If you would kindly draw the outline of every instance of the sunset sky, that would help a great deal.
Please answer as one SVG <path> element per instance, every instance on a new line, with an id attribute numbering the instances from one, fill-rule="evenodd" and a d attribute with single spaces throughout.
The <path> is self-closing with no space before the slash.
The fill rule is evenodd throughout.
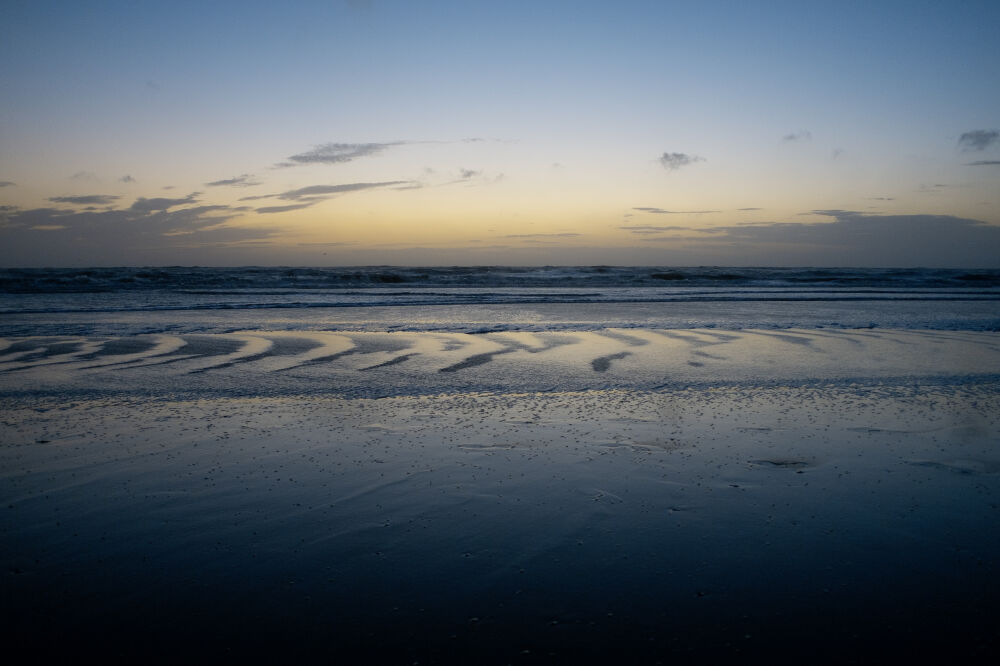
<path id="1" fill-rule="evenodd" d="M 0 34 L 0 266 L 445 264 L 906 265 L 1000 267 L 1000 2 L 885 2 L 451 1 L 201 2 L 3 2 Z"/>

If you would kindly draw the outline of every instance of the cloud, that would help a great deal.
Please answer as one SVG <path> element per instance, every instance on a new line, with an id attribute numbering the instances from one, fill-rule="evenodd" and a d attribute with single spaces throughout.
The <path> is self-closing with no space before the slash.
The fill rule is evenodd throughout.
<path id="1" fill-rule="evenodd" d="M 670 153 L 664 152 L 659 159 L 660 164 L 666 169 L 670 170 L 674 170 L 705 160 L 704 158 L 698 156 L 694 156 L 682 153 Z"/>
<path id="2" fill-rule="evenodd" d="M 333 185 L 317 185 L 300 188 L 276 194 L 257 195 L 242 197 L 238 201 L 252 201 L 264 199 L 278 199 L 297 202 L 293 204 L 260 207 L 255 210 L 259 213 L 271 214 L 303 209 L 340 194 L 397 185 L 402 186 L 391 189 L 414 189 L 422 186 L 412 181 L 384 181 L 382 182 L 372 182 L 352 183 Z"/>
<path id="3" fill-rule="evenodd" d="M 678 211 L 668 210 L 652 207 L 633 207 L 633 210 L 655 214 L 697 214 L 716 213 L 721 212 L 718 210 L 706 210 L 684 211 Z"/>
<path id="4" fill-rule="evenodd" d="M 67 196 L 49 197 L 48 201 L 56 203 L 79 205 L 110 205 L 121 197 L 113 195 L 82 195 L 80 196 Z"/>
<path id="5" fill-rule="evenodd" d="M 874 215 L 842 210 L 817 210 L 809 213 L 833 218 L 833 222 L 785 222 L 757 223 L 712 228 L 709 236 L 681 241 L 675 237 L 643 237 L 644 241 L 667 240 L 686 243 L 692 253 L 722 254 L 731 265 L 779 265 L 925 267 L 1000 267 L 1000 227 L 982 221 L 941 215 Z"/>
<path id="6" fill-rule="evenodd" d="M 79 171 L 70 176 L 70 180 L 87 181 L 100 181 L 99 177 L 95 173 L 86 171 Z"/>
<path id="7" fill-rule="evenodd" d="M 422 187 L 444 187 L 457 184 L 476 185 L 491 185 L 499 182 L 504 179 L 504 174 L 500 173 L 495 176 L 491 177 L 486 176 L 483 170 L 463 168 L 458 169 L 458 176 L 448 180 L 434 183 L 428 182 L 419 184 Z M 429 176 L 433 176 L 436 173 L 431 169 L 425 169 L 425 173 Z M 410 186 L 404 189 L 412 189 Z"/>
<path id="8" fill-rule="evenodd" d="M 738 208 L 737 211 L 741 211 L 745 212 L 752 211 L 759 211 L 764 209 L 757 207 L 745 207 L 743 208 Z"/>
<path id="9" fill-rule="evenodd" d="M 806 141 L 811 140 L 812 136 L 810 131 L 805 130 L 799 130 L 799 131 L 785 135 L 782 139 L 783 141 L 788 142 Z"/>
<path id="10" fill-rule="evenodd" d="M 124 183 L 132 183 L 136 182 L 134 178 L 130 175 L 127 174 L 118 179 L 118 181 Z"/>
<path id="11" fill-rule="evenodd" d="M 506 143 L 513 142 L 500 139 L 488 139 L 476 137 L 453 140 L 424 140 L 418 141 L 404 140 L 384 142 L 354 143 L 346 143 L 334 142 L 317 145 L 311 150 L 290 156 L 286 161 L 277 163 L 274 167 L 283 168 L 314 164 L 337 164 L 349 162 L 361 158 L 377 155 L 392 147 L 419 144 L 436 144 L 477 143 L 491 141 Z"/>
<path id="12" fill-rule="evenodd" d="M 558 238 L 580 237 L 583 234 L 572 232 L 564 232 L 562 233 L 546 233 L 524 234 L 512 234 L 504 236 L 504 238 L 529 239 Z"/>
<path id="13" fill-rule="evenodd" d="M 991 166 L 1000 165 L 1000 160 L 981 160 L 972 162 L 965 164 L 968 166 Z"/>
<path id="14" fill-rule="evenodd" d="M 689 231 L 693 228 L 685 226 L 663 226 L 641 225 L 625 225 L 618 228 L 639 235 L 644 235 L 660 233 L 666 231 Z"/>
<path id="15" fill-rule="evenodd" d="M 285 167 L 313 164 L 332 164 L 345 163 L 360 158 L 377 154 L 390 147 L 404 144 L 405 142 L 399 141 L 395 142 L 375 143 L 328 143 L 319 145 L 309 151 L 290 156 L 286 162 L 280 163 L 276 166 Z"/>
<path id="16" fill-rule="evenodd" d="M 816 215 L 834 217 L 849 217 L 863 215 L 861 212 L 841 209 L 819 209 L 799 214 L 805 216 Z"/>
<path id="17" fill-rule="evenodd" d="M 0 263 L 10 265 L 30 263 L 54 265 L 89 265 L 134 263 L 148 257 L 150 252 L 163 253 L 178 248 L 224 246 L 269 238 L 277 233 L 275 229 L 228 226 L 228 222 L 242 214 L 245 209 L 219 205 L 204 205 L 171 210 L 160 208 L 145 210 L 134 206 L 122 209 L 90 211 L 77 211 L 55 208 L 21 209 L 9 206 L 0 211 Z"/>
<path id="18" fill-rule="evenodd" d="M 276 195 L 280 199 L 293 201 L 312 200 L 319 200 L 338 194 L 395 185 L 409 185 L 412 181 L 385 181 L 381 182 L 367 182 L 332 185 L 316 185 L 292 190 Z"/>
<path id="19" fill-rule="evenodd" d="M 197 202 L 196 196 L 201 193 L 195 192 L 183 198 L 147 198 L 141 197 L 136 200 L 131 207 L 130 210 L 138 212 L 148 213 L 158 211 L 164 211 L 172 207 L 189 204 Z"/>
<path id="20" fill-rule="evenodd" d="M 972 130 L 961 135 L 958 140 L 958 144 L 964 151 L 980 151 L 984 150 L 993 144 L 1000 140 L 1000 133 L 996 130 Z"/>
<path id="21" fill-rule="evenodd" d="M 10 181 L 0 181 L 0 187 L 8 187 L 17 185 L 14 182 Z"/>
<path id="22" fill-rule="evenodd" d="M 712 234 L 725 233 L 718 227 L 702 227 L 698 228 L 687 226 L 679 226 L 627 225 L 618 227 L 635 235 L 645 236 L 644 240 L 677 240 L 677 236 L 653 236 L 665 232 L 682 232 L 702 234 Z"/>
<path id="23" fill-rule="evenodd" d="M 318 202 L 315 201 L 311 201 L 306 203 L 261 207 L 256 209 L 256 212 L 262 214 L 270 214 L 279 213 L 307 208 Z"/>
<path id="24" fill-rule="evenodd" d="M 241 187 L 250 187 L 259 185 L 261 183 L 253 181 L 253 176 L 250 174 L 242 174 L 242 175 L 227 179 L 219 180 L 205 183 L 205 186 L 210 187 L 230 186 Z"/>

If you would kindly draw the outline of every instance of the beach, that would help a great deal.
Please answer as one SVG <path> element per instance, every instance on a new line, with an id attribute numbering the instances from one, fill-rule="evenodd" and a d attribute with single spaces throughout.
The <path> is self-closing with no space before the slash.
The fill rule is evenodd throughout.
<path id="1" fill-rule="evenodd" d="M 849 310 L 869 327 L 819 325 L 839 302 L 762 306 L 755 327 L 719 326 L 754 310 L 744 302 L 713 305 L 519 303 L 258 310 L 98 308 L 0 315 L 0 378 L 4 623 L 12 646 L 43 657 L 94 654 L 111 661 L 298 659 L 403 663 L 735 662 L 739 661 L 871 663 L 930 657 L 986 664 L 995 657 L 1000 557 L 1000 336 L 988 326 L 989 302 L 852 303 Z M 714 326 L 657 326 L 678 319 L 716 322 Z M 803 327 L 774 322 L 781 312 L 795 312 Z M 950 311 L 948 327 L 920 324 Z M 905 310 L 904 328 L 883 325 Z"/>
<path id="2" fill-rule="evenodd" d="M 350 648 L 398 663 L 560 661 L 595 655 L 634 654 L 644 661 L 761 657 L 866 661 L 933 650 L 968 657 L 994 654 L 1000 460 L 996 450 L 1000 401 L 997 381 L 955 376 L 999 366 L 996 334 L 841 331 L 834 334 L 631 330 L 567 336 L 547 347 L 544 334 L 492 334 L 460 346 L 461 335 L 385 334 L 289 335 L 259 332 L 168 340 L 9 340 L 4 389 L 4 551 L 8 596 L 5 624 L 31 648 L 67 654 L 85 645 L 112 656 L 170 659 L 192 653 L 219 659 L 265 653 L 336 657 Z M 377 396 L 370 375 L 397 372 L 376 384 L 407 389 Z M 335 357 L 323 364 L 315 348 Z M 830 345 L 840 350 L 825 366 Z"/>

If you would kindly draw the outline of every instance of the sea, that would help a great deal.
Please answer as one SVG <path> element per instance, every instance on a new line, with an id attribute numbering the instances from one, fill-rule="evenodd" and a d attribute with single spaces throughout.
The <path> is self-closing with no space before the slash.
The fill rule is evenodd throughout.
<path id="1" fill-rule="evenodd" d="M 359 267 L 156 267 L 0 269 L 0 336 L 53 335 L 135 335 L 161 333 L 224 333 L 246 330 L 444 331 L 470 333 L 517 331 L 597 330 L 604 328 L 718 329 L 861 328 L 1000 331 L 1000 269 L 683 267 L 563 266 L 521 267 L 508 266 L 440 267 L 363 266 Z"/>

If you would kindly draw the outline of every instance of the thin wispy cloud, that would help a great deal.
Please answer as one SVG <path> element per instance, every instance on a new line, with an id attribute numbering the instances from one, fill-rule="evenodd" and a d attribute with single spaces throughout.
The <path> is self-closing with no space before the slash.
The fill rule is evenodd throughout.
<path id="1" fill-rule="evenodd" d="M 266 206 L 255 209 L 256 212 L 262 214 L 271 214 L 280 213 L 307 208 L 312 206 L 319 201 L 312 201 L 304 203 L 275 206 Z"/>
<path id="2" fill-rule="evenodd" d="M 0 187 L 9 187 L 14 186 L 17 184 L 11 181 L 0 181 Z"/>
<path id="3" fill-rule="evenodd" d="M 664 214 L 668 215 L 681 214 L 695 214 L 718 213 L 721 211 L 717 210 L 705 210 L 679 211 L 669 210 L 653 207 L 633 207 L 633 210 L 654 214 Z"/>
<path id="4" fill-rule="evenodd" d="M 276 194 L 257 195 L 242 197 L 238 201 L 253 201 L 265 199 L 279 199 L 296 203 L 260 207 L 255 209 L 257 213 L 266 214 L 272 214 L 292 211 L 306 208 L 341 194 L 380 188 L 405 189 L 417 188 L 422 186 L 412 181 L 384 181 L 380 182 L 368 182 L 327 185 L 314 185 L 287 191 Z"/>
<path id="5" fill-rule="evenodd" d="M 735 210 L 745 212 L 754 211 L 759 211 L 764 209 L 757 207 L 745 207 L 743 208 L 739 208 Z"/>
<path id="6" fill-rule="evenodd" d="M 148 213 L 167 210 L 174 207 L 195 203 L 199 200 L 195 199 L 200 193 L 196 192 L 182 198 L 150 198 L 140 197 L 131 205 L 130 210 L 144 213 Z"/>
<path id="7" fill-rule="evenodd" d="M 315 185 L 284 192 L 276 196 L 280 199 L 296 201 L 326 198 L 333 195 L 396 185 L 409 185 L 411 181 L 396 180 L 398 181 L 366 182 L 331 185 Z"/>
<path id="8" fill-rule="evenodd" d="M 660 164 L 666 169 L 672 171 L 698 162 L 705 161 L 705 158 L 676 152 L 664 152 L 659 159 Z"/>
<path id="9" fill-rule="evenodd" d="M 639 235 L 643 235 L 660 233 L 668 231 L 691 231 L 692 227 L 682 226 L 665 226 L 643 225 L 625 225 L 618 228 Z"/>
<path id="10" fill-rule="evenodd" d="M 68 177 L 72 180 L 83 181 L 99 181 L 100 179 L 95 173 L 87 171 L 79 171 Z"/>
<path id="11" fill-rule="evenodd" d="M 242 175 L 227 179 L 219 180 L 205 183 L 205 186 L 210 187 L 222 187 L 226 186 L 237 187 L 250 187 L 259 185 L 260 183 L 253 180 L 253 175 L 249 174 L 242 174 Z"/>
<path id="12" fill-rule="evenodd" d="M 972 162 L 965 164 L 968 166 L 991 166 L 1000 165 L 1000 160 L 981 160 Z"/>
<path id="13" fill-rule="evenodd" d="M 981 151 L 1000 141 L 1000 131 L 996 130 L 989 130 L 981 129 L 963 133 L 958 140 L 958 144 L 964 151 Z"/>
<path id="14" fill-rule="evenodd" d="M 125 175 L 118 179 L 119 182 L 129 184 L 127 183 L 132 183 L 136 182 L 135 178 L 132 176 L 128 174 Z"/>
<path id="15" fill-rule="evenodd" d="M 319 145 L 309 151 L 290 156 L 287 161 L 279 163 L 278 167 L 286 167 L 316 164 L 337 164 L 349 162 L 360 158 L 372 156 L 382 152 L 388 148 L 406 143 L 401 141 L 374 143 L 328 143 Z"/>
<path id="16" fill-rule="evenodd" d="M 804 215 L 818 215 L 839 218 L 848 218 L 866 215 L 859 211 L 839 209 L 817 209 L 801 214 Z"/>
<path id="17" fill-rule="evenodd" d="M 63 196 L 49 197 L 48 201 L 55 203 L 90 206 L 111 205 L 121 197 L 113 195 L 97 195 Z"/>
<path id="18" fill-rule="evenodd" d="M 492 141 L 503 143 L 510 143 L 510 141 L 474 137 L 456 140 L 402 140 L 383 142 L 349 143 L 343 142 L 332 142 L 316 145 L 313 149 L 300 153 L 292 155 L 285 160 L 276 164 L 275 168 L 283 168 L 316 164 L 327 165 L 341 164 L 364 158 L 378 155 L 391 148 L 401 146 L 416 145 L 468 143 L 478 143 Z"/>
<path id="19" fill-rule="evenodd" d="M 445 181 L 420 183 L 419 187 L 444 187 L 459 184 L 465 184 L 470 186 L 479 185 L 489 185 L 497 183 L 504 179 L 504 174 L 500 173 L 495 176 L 487 176 L 485 170 L 477 169 L 460 168 L 457 173 L 457 176 Z M 429 176 L 434 176 L 435 172 L 432 168 L 425 169 L 425 174 Z M 409 187 L 400 189 L 412 189 Z"/>
<path id="20" fill-rule="evenodd" d="M 811 140 L 812 134 L 807 130 L 799 130 L 799 131 L 787 134 L 782 137 L 783 142 L 798 142 Z"/>
<path id="21" fill-rule="evenodd" d="M 523 234 L 511 234 L 503 236 L 504 238 L 521 239 L 539 239 L 562 238 L 580 237 L 583 234 L 572 232 L 565 232 L 561 233 L 545 233 Z"/>

